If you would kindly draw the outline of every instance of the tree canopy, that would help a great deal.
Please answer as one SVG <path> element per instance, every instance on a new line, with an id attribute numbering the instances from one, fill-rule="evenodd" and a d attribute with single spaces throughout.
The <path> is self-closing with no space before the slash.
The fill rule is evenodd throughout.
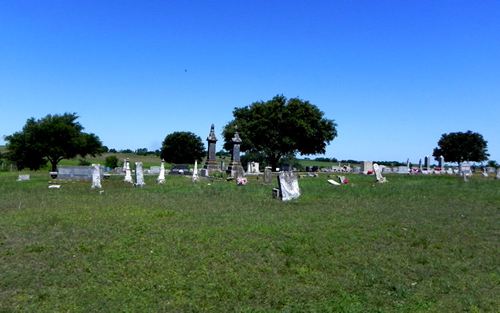
<path id="1" fill-rule="evenodd" d="M 161 158 L 168 162 L 177 164 L 190 163 L 194 163 L 195 160 L 201 161 L 205 154 L 205 151 L 203 143 L 200 137 L 191 132 L 173 132 L 165 137 L 160 154 Z"/>
<path id="2" fill-rule="evenodd" d="M 58 163 L 63 159 L 69 159 L 78 156 L 95 155 L 101 153 L 102 144 L 99 138 L 95 134 L 83 132 L 83 127 L 77 122 L 78 116 L 74 113 L 66 113 L 62 115 L 48 115 L 43 118 L 37 120 L 33 118 L 28 119 L 22 130 L 6 137 L 7 147 L 8 151 L 7 155 L 10 160 L 14 162 L 19 169 L 28 168 L 32 170 L 38 170 L 48 162 L 50 162 L 52 171 L 56 171 Z"/>
<path id="3" fill-rule="evenodd" d="M 433 155 L 437 161 L 442 154 L 446 162 L 455 162 L 460 163 L 464 161 L 471 161 L 480 162 L 488 159 L 489 154 L 487 152 L 487 143 L 481 134 L 470 131 L 464 132 L 455 132 L 446 134 L 443 134 L 438 142 L 438 147 L 434 148 Z"/>
<path id="4" fill-rule="evenodd" d="M 294 155 L 300 153 L 305 155 L 325 152 L 326 145 L 337 136 L 336 125 L 333 121 L 323 117 L 324 113 L 308 101 L 297 98 L 288 99 L 282 95 L 278 95 L 270 100 L 255 102 L 248 106 L 234 109 L 233 113 L 234 119 L 223 128 L 224 148 L 230 150 L 232 145 L 231 140 L 237 128 L 239 134 L 243 141 L 241 145 L 241 151 L 263 153 L 269 165 L 276 167 L 282 157 Z"/>

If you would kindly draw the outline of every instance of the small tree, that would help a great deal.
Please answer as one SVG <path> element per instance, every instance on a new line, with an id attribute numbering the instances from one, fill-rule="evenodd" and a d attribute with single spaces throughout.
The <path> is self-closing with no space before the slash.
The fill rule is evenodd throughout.
<path id="1" fill-rule="evenodd" d="M 185 163 L 194 163 L 195 160 L 201 161 L 205 154 L 205 151 L 203 143 L 200 137 L 191 132 L 175 132 L 166 136 L 163 142 L 160 156 L 167 162 L 180 164 Z"/>
<path id="2" fill-rule="evenodd" d="M 443 134 L 438 142 L 438 147 L 434 148 L 433 155 L 437 161 L 441 155 L 442 155 L 447 162 L 453 162 L 460 163 L 464 161 L 469 161 L 480 162 L 486 160 L 489 155 L 487 152 L 487 143 L 481 134 L 470 131 L 464 132 L 458 132 Z"/>
<path id="3" fill-rule="evenodd" d="M 114 155 L 110 155 L 105 158 L 105 166 L 109 168 L 114 168 L 118 167 L 118 158 Z"/>
<path id="4" fill-rule="evenodd" d="M 36 120 L 33 118 L 28 119 L 22 130 L 6 137 L 8 153 L 8 158 L 17 164 L 18 169 L 29 168 L 33 170 L 39 169 L 50 161 L 52 171 L 56 171 L 58 163 L 63 159 L 68 159 L 73 158 L 79 155 L 83 158 L 87 155 L 94 156 L 102 152 L 102 143 L 96 135 L 83 132 L 83 127 L 76 121 L 78 117 L 75 113 L 66 113 L 62 115 L 48 115 L 42 119 Z"/>

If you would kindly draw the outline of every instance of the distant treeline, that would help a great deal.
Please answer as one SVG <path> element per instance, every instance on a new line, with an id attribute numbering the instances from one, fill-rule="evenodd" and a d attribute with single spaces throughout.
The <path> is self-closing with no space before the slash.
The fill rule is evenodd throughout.
<path id="1" fill-rule="evenodd" d="M 314 159 L 313 160 L 313 161 L 324 162 L 331 162 L 336 163 L 340 162 L 342 164 L 359 164 L 363 162 L 364 161 L 350 159 L 344 160 L 339 160 L 336 158 L 318 157 Z M 396 161 L 374 161 L 372 162 L 376 163 L 380 165 L 391 166 L 402 166 L 407 164 L 402 162 Z M 310 160 L 309 158 L 305 158 L 305 160 Z"/>
<path id="2" fill-rule="evenodd" d="M 160 156 L 160 151 L 159 149 L 152 151 L 151 151 L 146 148 L 141 148 L 134 150 L 128 149 L 118 150 L 111 148 L 113 149 L 105 149 L 104 153 L 105 152 L 110 153 L 118 153 L 129 154 L 144 155 L 142 156 L 149 155 L 153 155 Z"/>

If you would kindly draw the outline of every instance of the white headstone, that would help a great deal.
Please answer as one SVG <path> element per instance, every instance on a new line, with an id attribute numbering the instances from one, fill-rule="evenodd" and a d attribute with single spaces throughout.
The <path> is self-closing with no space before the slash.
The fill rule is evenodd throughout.
<path id="1" fill-rule="evenodd" d="M 382 172 L 380 166 L 376 163 L 373 164 L 373 169 L 375 173 L 376 177 L 376 181 L 379 183 L 383 183 L 387 182 L 386 178 L 382 176 Z"/>
<path id="2" fill-rule="evenodd" d="M 92 183 L 91 188 L 102 188 L 101 181 L 100 165 L 98 164 L 92 164 Z"/>
<path id="3" fill-rule="evenodd" d="M 145 185 L 144 179 L 143 166 L 142 162 L 135 162 L 136 168 L 136 181 L 135 186 L 142 187 Z"/>
<path id="4" fill-rule="evenodd" d="M 366 175 L 368 172 L 372 172 L 374 170 L 373 166 L 373 162 L 371 161 L 365 161 L 361 163 L 361 169 L 362 173 Z"/>
<path id="5" fill-rule="evenodd" d="M 281 200 L 286 201 L 298 198 L 300 195 L 300 190 L 297 177 L 294 173 L 290 171 L 291 172 L 280 172 L 278 176 L 279 188 L 280 190 Z"/>
<path id="6" fill-rule="evenodd" d="M 199 180 L 198 171 L 198 167 L 197 160 L 195 160 L 195 161 L 192 177 L 192 182 L 197 182 Z"/>
<path id="7" fill-rule="evenodd" d="M 128 158 L 127 160 L 126 158 L 124 167 L 125 169 L 125 175 L 124 182 L 132 183 L 133 185 L 133 181 L 130 168 L 130 164 Z"/>
<path id="8" fill-rule="evenodd" d="M 164 160 L 161 161 L 161 162 L 159 175 L 157 179 L 157 183 L 160 184 L 164 184 L 165 182 L 165 171 Z"/>
<path id="9" fill-rule="evenodd" d="M 18 177 L 17 181 L 29 181 L 30 179 L 30 175 L 28 174 L 20 174 Z"/>

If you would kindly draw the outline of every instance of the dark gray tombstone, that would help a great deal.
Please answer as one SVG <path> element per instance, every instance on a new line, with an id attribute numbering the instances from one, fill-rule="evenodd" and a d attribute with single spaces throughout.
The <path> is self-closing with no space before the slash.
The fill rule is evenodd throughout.
<path id="1" fill-rule="evenodd" d="M 271 167 L 265 167 L 264 174 L 264 183 L 268 184 L 272 183 L 272 172 Z"/>
<path id="2" fill-rule="evenodd" d="M 212 123 L 210 132 L 207 138 L 208 146 L 207 159 L 205 164 L 204 167 L 207 171 L 208 175 L 209 175 L 213 172 L 217 172 L 221 171 L 217 163 L 216 156 L 216 145 L 217 139 L 215 135 L 214 126 Z"/>
<path id="3" fill-rule="evenodd" d="M 244 176 L 244 172 L 243 168 L 241 164 L 240 155 L 240 146 L 242 141 L 236 128 L 236 130 L 233 139 L 232 137 L 232 141 L 233 147 L 231 157 L 231 162 L 228 167 L 227 174 L 234 178 L 242 177 Z"/>
<path id="4" fill-rule="evenodd" d="M 429 171 L 430 169 L 430 158 L 429 156 L 425 156 L 424 161 L 424 166 L 425 170 Z"/>

